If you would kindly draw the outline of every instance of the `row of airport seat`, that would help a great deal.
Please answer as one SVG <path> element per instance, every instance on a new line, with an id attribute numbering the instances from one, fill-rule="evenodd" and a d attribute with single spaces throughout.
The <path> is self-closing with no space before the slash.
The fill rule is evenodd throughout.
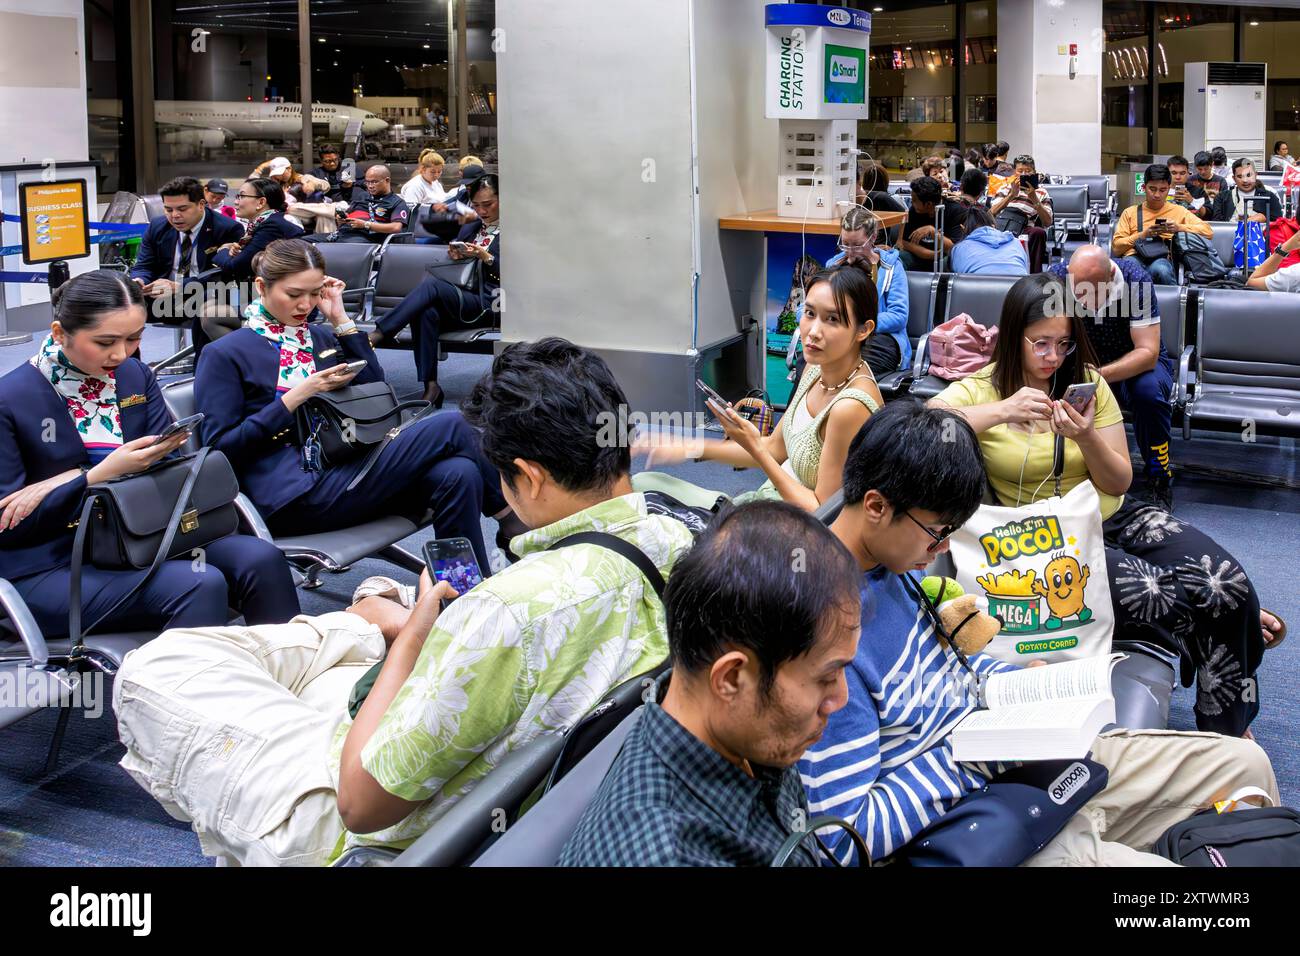
<path id="1" fill-rule="evenodd" d="M 1173 401 L 1176 418 L 1181 420 L 1184 438 L 1190 439 L 1192 427 L 1215 431 L 1240 431 L 1246 421 L 1253 422 L 1255 434 L 1300 437 L 1300 294 L 1155 285 L 1153 289 L 1161 321 L 1161 341 L 1179 366 Z M 949 383 L 929 373 L 928 335 L 935 326 L 963 313 L 986 327 L 998 325 L 1004 298 L 1019 277 L 948 274 L 908 273 L 910 307 L 907 328 L 914 356 L 911 368 L 880 377 L 879 384 L 886 401 L 908 394 L 928 401 Z"/>

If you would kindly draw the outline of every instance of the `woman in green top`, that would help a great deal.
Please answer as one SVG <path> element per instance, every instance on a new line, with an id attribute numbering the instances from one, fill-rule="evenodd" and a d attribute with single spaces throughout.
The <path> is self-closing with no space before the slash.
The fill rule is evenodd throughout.
<path id="1" fill-rule="evenodd" d="M 1283 633 L 1281 620 L 1261 608 L 1256 590 L 1238 562 L 1208 536 L 1153 504 L 1124 498 L 1133 476 L 1121 413 L 1107 382 L 1100 376 L 1081 316 L 1067 314 L 1065 289 L 1058 279 L 1043 273 L 1019 279 L 1004 301 L 993 362 L 980 372 L 950 386 L 931 403 L 950 407 L 964 416 L 978 435 L 992 487 L 1002 505 L 1023 505 L 1054 495 L 1051 479 L 1055 435 L 1066 439 L 1061 493 L 1089 479 L 1100 495 L 1109 582 L 1115 615 L 1115 643 L 1127 650 L 1181 659 L 1184 686 L 1197 676 L 1196 716 L 1198 729 L 1249 737 L 1248 726 L 1258 712 L 1257 685 L 1253 677 L 1268 641 L 1275 644 Z M 1061 400 L 1069 384 L 1095 382 L 1097 392 L 1081 413 Z"/>
<path id="2" fill-rule="evenodd" d="M 776 497 L 812 512 L 842 487 L 842 473 L 850 442 L 871 414 L 883 406 L 883 400 L 863 354 L 875 327 L 879 296 L 869 273 L 855 264 L 846 264 L 816 274 L 806 288 L 800 332 L 808 365 L 786 413 L 772 435 L 763 437 L 755 426 L 732 409 L 709 404 L 728 437 L 728 441 L 659 437 L 639 444 L 633 452 L 648 453 L 652 464 L 673 464 L 689 458 L 723 462 L 738 467 L 760 467 L 769 479 L 757 490 L 738 497 L 737 501 Z"/>

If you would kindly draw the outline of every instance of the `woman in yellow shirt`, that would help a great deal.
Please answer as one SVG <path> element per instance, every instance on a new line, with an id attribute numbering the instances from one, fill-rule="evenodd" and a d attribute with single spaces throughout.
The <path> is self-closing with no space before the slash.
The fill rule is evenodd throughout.
<path id="1" fill-rule="evenodd" d="M 1041 273 L 1018 280 L 1005 298 L 993 360 L 984 370 L 951 385 L 931 402 L 962 413 L 978 435 L 992 488 L 1001 505 L 1023 505 L 1054 495 L 1051 479 L 1055 436 L 1066 439 L 1061 493 L 1090 479 L 1100 495 L 1109 584 L 1115 612 L 1115 644 L 1128 651 L 1180 659 L 1184 685 L 1197 675 L 1196 713 L 1198 729 L 1245 737 L 1260 705 L 1254 676 L 1267 641 L 1281 637 L 1281 620 L 1261 609 L 1255 588 L 1238 562 L 1205 534 L 1151 503 L 1124 498 L 1133 476 L 1120 409 L 1106 381 L 1100 376 L 1081 316 L 1065 314 L 1066 290 L 1056 277 Z M 1061 400 L 1069 384 L 1095 382 L 1097 392 L 1081 414 Z"/>

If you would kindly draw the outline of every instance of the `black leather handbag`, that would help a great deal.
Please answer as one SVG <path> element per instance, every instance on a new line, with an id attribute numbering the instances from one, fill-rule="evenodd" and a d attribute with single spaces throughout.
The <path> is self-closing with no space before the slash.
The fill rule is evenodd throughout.
<path id="1" fill-rule="evenodd" d="M 296 415 L 299 434 L 304 444 L 311 440 L 318 441 L 323 465 L 334 466 L 355 460 L 383 441 L 389 432 L 404 425 L 410 413 L 424 414 L 432 406 L 426 401 L 399 401 L 391 385 L 384 381 L 342 387 L 313 396 L 301 405 Z"/>
<path id="2" fill-rule="evenodd" d="M 448 259 L 428 265 L 425 270 L 431 275 L 446 281 L 456 288 L 458 294 L 460 307 L 456 310 L 456 316 L 464 325 L 471 326 L 480 325 L 489 310 L 484 308 L 465 308 L 465 296 L 470 295 L 481 301 L 484 294 L 484 268 L 482 260 L 471 258 L 459 260 Z"/>
<path id="3" fill-rule="evenodd" d="M 344 387 L 313 396 L 299 407 L 296 417 L 300 443 L 307 452 L 304 460 L 317 461 L 323 466 L 332 467 L 354 461 L 364 455 L 368 456 L 363 466 L 349 484 L 347 490 L 352 490 L 368 472 L 382 451 L 403 429 L 426 415 L 433 408 L 430 402 L 419 400 L 399 401 L 391 385 L 382 381 Z"/>
<path id="4" fill-rule="evenodd" d="M 192 455 L 165 460 L 142 472 L 90 486 L 85 497 L 73 544 L 70 587 L 70 633 L 74 647 L 79 646 L 81 635 L 112 615 L 133 593 L 125 597 L 83 630 L 81 623 L 81 569 L 85 561 L 102 570 L 147 570 L 136 588 L 137 592 L 165 560 L 191 556 L 195 550 L 237 531 L 239 518 L 234 502 L 239 492 L 237 477 L 223 453 L 204 448 Z"/>

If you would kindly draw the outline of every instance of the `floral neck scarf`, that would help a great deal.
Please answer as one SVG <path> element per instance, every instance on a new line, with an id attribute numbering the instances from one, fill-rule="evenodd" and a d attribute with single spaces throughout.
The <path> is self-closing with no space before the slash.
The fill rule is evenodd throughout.
<path id="1" fill-rule="evenodd" d="M 267 312 L 259 298 L 247 307 L 244 313 L 247 326 L 259 335 L 264 337 L 278 348 L 280 353 L 279 370 L 276 387 L 277 392 L 285 392 L 306 379 L 316 371 L 313 355 L 313 343 L 307 325 L 292 326 L 279 322 Z"/>
<path id="2" fill-rule="evenodd" d="M 36 356 L 31 359 L 31 364 L 37 368 L 63 398 L 80 437 L 92 460 L 97 462 L 124 443 L 124 438 L 114 375 L 103 378 L 87 374 L 71 364 L 51 334 L 47 336 Z"/>

